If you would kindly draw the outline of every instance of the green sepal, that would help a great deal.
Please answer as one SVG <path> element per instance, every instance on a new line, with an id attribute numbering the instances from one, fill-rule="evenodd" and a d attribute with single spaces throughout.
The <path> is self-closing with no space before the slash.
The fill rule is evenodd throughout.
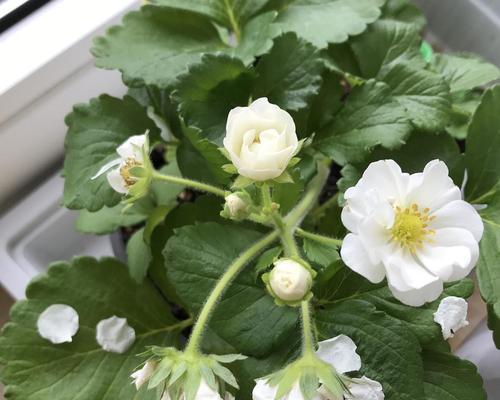
<path id="1" fill-rule="evenodd" d="M 233 183 L 232 188 L 237 189 L 242 189 L 247 187 L 251 185 L 251 184 L 255 182 L 251 179 L 250 178 L 239 175 Z"/>
<path id="2" fill-rule="evenodd" d="M 278 183 L 294 183 L 294 181 L 292 176 L 286 169 L 281 175 L 276 178 L 272 179 L 273 182 Z"/>
<path id="3" fill-rule="evenodd" d="M 229 164 L 225 164 L 221 167 L 223 171 L 229 174 L 234 175 L 238 173 L 237 168 L 233 165 L 235 164 L 230 163 Z"/>

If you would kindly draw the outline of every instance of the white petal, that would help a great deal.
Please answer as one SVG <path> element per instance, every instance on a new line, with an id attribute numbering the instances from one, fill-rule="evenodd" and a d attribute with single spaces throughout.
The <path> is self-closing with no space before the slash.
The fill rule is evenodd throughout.
<path id="1" fill-rule="evenodd" d="M 438 229 L 432 237 L 433 242 L 429 244 L 425 243 L 422 249 L 417 250 L 416 254 L 418 258 L 426 268 L 445 282 L 451 282 L 465 278 L 471 271 L 476 264 L 479 257 L 479 247 L 477 242 L 470 231 L 459 228 L 445 228 L 443 229 Z"/>
<path id="2" fill-rule="evenodd" d="M 128 193 L 128 189 L 125 182 L 120 173 L 120 169 L 115 169 L 109 172 L 108 171 L 107 178 L 108 182 L 110 185 L 116 192 L 124 194 Z"/>
<path id="3" fill-rule="evenodd" d="M 117 148 L 117 152 L 123 160 L 131 158 L 141 163 L 144 161 L 143 158 L 142 150 L 146 142 L 146 134 L 138 135 L 129 137 L 128 139 Z"/>
<path id="4" fill-rule="evenodd" d="M 113 316 L 109 318 L 102 320 L 97 324 L 96 331 L 96 340 L 103 350 L 116 353 L 125 353 L 135 341 L 135 330 L 127 324 L 126 318 L 120 318 L 116 316 Z"/>
<path id="5" fill-rule="evenodd" d="M 120 164 L 122 160 L 119 158 L 112 160 L 107 163 L 102 167 L 99 170 L 92 178 L 91 176 L 91 180 L 93 180 L 97 178 L 106 172 L 110 169 Z"/>
<path id="6" fill-rule="evenodd" d="M 147 361 L 144 366 L 140 369 L 131 374 L 131 377 L 133 380 L 137 390 L 139 390 L 142 385 L 147 382 L 154 372 L 156 368 L 157 364 L 156 362 L 152 361 Z"/>
<path id="7" fill-rule="evenodd" d="M 79 328 L 79 317 L 77 312 L 70 306 L 62 304 L 55 304 L 46 308 L 40 315 L 37 321 L 37 327 L 39 335 L 43 338 L 48 340 L 54 344 L 58 344 L 66 342 L 72 342 L 72 337 L 75 335 Z"/>
<path id="8" fill-rule="evenodd" d="M 358 371 L 361 367 L 361 361 L 360 357 L 356 352 L 357 346 L 347 335 L 340 335 L 338 336 L 318 343 L 318 349 L 316 353 L 318 357 L 327 363 L 333 366 L 336 371 L 340 374 L 343 374 L 347 372 Z"/>
<path id="9" fill-rule="evenodd" d="M 410 253 L 399 249 L 392 252 L 384 263 L 386 268 L 387 277 L 390 290 L 394 296 L 403 303 L 410 306 L 418 307 L 428 302 L 436 300 L 443 291 L 443 285 L 441 280 L 436 276 L 427 271 L 422 265 L 420 265 Z"/>
<path id="10" fill-rule="evenodd" d="M 455 200 L 445 205 L 432 214 L 435 218 L 430 224 L 431 229 L 449 228 L 453 227 L 458 228 L 463 228 L 469 230 L 478 242 L 481 238 L 484 230 L 484 226 L 482 220 L 477 211 L 472 205 L 462 200 Z"/>
<path id="11" fill-rule="evenodd" d="M 378 382 L 370 379 L 365 376 L 361 378 L 353 378 L 349 388 L 351 395 L 345 395 L 346 400 L 383 400 L 385 397 L 382 385 Z"/>
<path id="12" fill-rule="evenodd" d="M 209 387 L 206 382 L 202 379 L 199 387 L 195 397 L 196 400 L 222 400 L 218 392 Z"/>
<path id="13" fill-rule="evenodd" d="M 383 265 L 379 263 L 374 264 L 371 260 L 369 255 L 363 243 L 358 235 L 352 234 L 348 234 L 343 241 L 340 253 L 342 259 L 347 266 L 373 283 L 379 283 L 385 278 L 385 271 Z"/>
<path id="14" fill-rule="evenodd" d="M 363 190 L 376 189 L 384 199 L 391 200 L 395 200 L 401 198 L 406 194 L 409 175 L 402 172 L 400 166 L 393 160 L 382 160 L 371 163 L 363 174 L 362 180 L 363 184 Z"/>
<path id="15" fill-rule="evenodd" d="M 457 331 L 464 327 L 468 326 L 467 315 L 468 305 L 466 301 L 462 298 L 451 296 L 445 298 L 441 301 L 437 310 L 434 314 L 434 321 L 441 325 L 443 337 L 446 339 L 452 338 Z"/>
<path id="16" fill-rule="evenodd" d="M 439 160 L 433 160 L 426 165 L 422 173 L 412 174 L 410 177 L 410 188 L 408 193 L 406 206 L 412 203 L 416 203 L 420 208 L 429 208 L 433 211 L 454 200 L 461 200 L 461 194 L 460 190 L 454 183 L 448 174 L 448 169 L 445 163 Z"/>
<path id="17" fill-rule="evenodd" d="M 274 399 L 276 395 L 278 387 L 272 387 L 268 384 L 266 379 L 256 379 L 256 384 L 252 392 L 252 400 L 267 400 Z"/>

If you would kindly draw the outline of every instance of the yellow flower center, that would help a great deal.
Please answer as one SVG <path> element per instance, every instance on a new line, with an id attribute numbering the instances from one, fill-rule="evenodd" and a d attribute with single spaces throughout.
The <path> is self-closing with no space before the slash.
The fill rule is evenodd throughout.
<path id="1" fill-rule="evenodd" d="M 411 206 L 403 209 L 399 207 L 396 207 L 396 213 L 394 225 L 391 230 L 392 240 L 396 242 L 402 247 L 414 252 L 418 249 L 421 248 L 424 242 L 432 242 L 430 236 L 436 232 L 432 229 L 428 229 L 428 223 L 433 220 L 436 216 L 429 216 L 429 208 L 424 208 L 421 212 L 417 204 L 412 204 Z"/>
<path id="2" fill-rule="evenodd" d="M 135 167 L 143 165 L 137 161 L 133 158 L 128 158 L 126 161 L 125 165 L 123 165 L 120 169 L 120 174 L 124 181 L 127 188 L 133 185 L 137 180 L 138 179 L 130 175 L 130 169 L 134 167 Z"/>

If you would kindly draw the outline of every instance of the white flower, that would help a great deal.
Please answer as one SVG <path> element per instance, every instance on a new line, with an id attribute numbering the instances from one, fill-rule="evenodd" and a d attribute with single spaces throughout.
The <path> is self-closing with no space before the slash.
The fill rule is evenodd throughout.
<path id="1" fill-rule="evenodd" d="M 476 210 L 469 204 L 461 199 L 461 192 L 448 175 L 448 169 L 442 161 L 436 160 L 429 162 L 422 173 L 408 174 L 403 172 L 393 160 L 383 160 L 370 164 L 357 184 L 345 191 L 346 204 L 342 212 L 342 222 L 350 232 L 345 238 L 341 250 L 341 256 L 346 265 L 372 282 L 377 283 L 387 277 L 389 287 L 396 298 L 407 305 L 418 306 L 438 298 L 443 289 L 443 282 L 455 281 L 466 277 L 477 262 L 479 253 L 478 244 L 483 232 L 483 224 Z"/>
<path id="2" fill-rule="evenodd" d="M 126 352 L 135 341 L 135 330 L 127 324 L 127 318 L 120 318 L 116 316 L 113 316 L 109 318 L 102 320 L 97 324 L 96 331 L 96 340 L 103 350 L 120 354 Z"/>
<path id="3" fill-rule="evenodd" d="M 248 205 L 237 193 L 232 193 L 225 197 L 225 204 L 227 208 L 228 213 L 230 217 L 235 219 L 239 219 L 247 214 Z"/>
<path id="4" fill-rule="evenodd" d="M 144 148 L 147 144 L 147 134 L 130 136 L 126 141 L 117 148 L 117 152 L 119 157 L 104 165 L 91 179 L 95 179 L 112 168 L 114 168 L 107 173 L 107 180 L 112 188 L 119 193 L 126 194 L 137 179 L 130 175 L 129 169 L 135 167 L 144 166 Z"/>
<path id="5" fill-rule="evenodd" d="M 267 98 L 259 98 L 247 107 L 236 107 L 229 112 L 226 128 L 226 135 L 223 143 L 240 175 L 259 181 L 276 178 L 283 173 L 298 147 L 298 142 L 293 119 L 288 113 L 277 106 L 268 102 Z"/>
<path id="6" fill-rule="evenodd" d="M 356 345 L 347 335 L 341 335 L 324 341 L 319 342 L 316 354 L 319 358 L 333 367 L 338 374 L 342 374 L 349 372 L 358 371 L 361 367 L 361 360 L 356 351 Z M 364 376 L 361 378 L 356 378 L 350 379 L 348 385 L 352 395 L 351 398 L 346 392 L 344 395 L 347 400 L 384 400 L 384 395 L 381 384 Z M 253 390 L 252 395 L 253 400 L 274 400 L 277 392 L 277 387 L 271 387 L 267 382 L 265 378 L 256 379 L 256 384 Z M 300 390 L 299 384 L 295 382 L 290 393 L 278 400 L 303 400 L 304 398 Z M 323 385 L 318 388 L 317 395 L 312 400 L 337 400 Z"/>
<path id="7" fill-rule="evenodd" d="M 229 393 L 225 393 L 224 399 L 220 396 L 218 392 L 209 387 L 206 382 L 202 379 L 199 387 L 197 392 L 195 396 L 195 400 L 234 400 L 234 397 Z M 161 400 L 172 400 L 168 393 L 165 391 L 162 396 Z M 184 394 L 181 394 L 179 400 L 185 400 Z"/>
<path id="8" fill-rule="evenodd" d="M 155 361 L 150 360 L 145 363 L 145 364 L 142 369 L 135 371 L 132 375 L 131 373 L 131 377 L 134 381 L 137 390 L 139 390 L 141 386 L 149 380 L 153 374 L 156 368 L 157 364 Z"/>
<path id="9" fill-rule="evenodd" d="M 45 309 L 40 315 L 37 321 L 37 327 L 39 335 L 43 338 L 48 340 L 54 344 L 58 344 L 66 342 L 72 342 L 72 337 L 75 335 L 79 328 L 79 317 L 77 312 L 70 306 L 62 304 L 53 304 Z"/>
<path id="10" fill-rule="evenodd" d="M 312 284 L 312 279 L 310 271 L 300 263 L 291 259 L 283 258 L 274 262 L 274 267 L 269 275 L 269 284 L 273 294 L 283 301 L 295 301 L 303 299 L 309 292 Z"/>
<path id="11" fill-rule="evenodd" d="M 441 301 L 437 310 L 434 314 L 434 321 L 441 326 L 444 339 L 448 339 L 454 337 L 454 334 L 460 329 L 469 325 L 467 319 L 468 303 L 462 298 L 451 296 L 445 298 Z"/>

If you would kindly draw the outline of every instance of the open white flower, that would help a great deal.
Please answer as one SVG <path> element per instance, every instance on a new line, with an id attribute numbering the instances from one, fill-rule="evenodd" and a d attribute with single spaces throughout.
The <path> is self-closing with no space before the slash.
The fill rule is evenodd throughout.
<path id="1" fill-rule="evenodd" d="M 138 180 L 130 174 L 129 170 L 134 167 L 144 166 L 144 162 L 145 146 L 147 146 L 147 134 L 130 136 L 126 141 L 117 148 L 117 152 L 119 157 L 104 165 L 91 179 L 95 179 L 103 174 L 107 172 L 107 180 L 112 188 L 119 193 L 126 194 L 134 183 Z"/>
<path id="2" fill-rule="evenodd" d="M 434 321 L 441 326 L 444 339 L 448 339 L 454 337 L 454 334 L 460 329 L 469 325 L 467 319 L 468 303 L 462 298 L 450 296 L 445 298 L 441 301 L 437 310 L 434 314 Z"/>
<path id="3" fill-rule="evenodd" d="M 285 301 L 296 301 L 301 300 L 309 293 L 312 283 L 312 277 L 310 272 L 305 266 L 298 262 L 287 258 L 281 258 L 275 262 L 272 270 L 269 275 L 269 285 L 272 292 L 278 299 Z"/>
<path id="4" fill-rule="evenodd" d="M 149 380 L 153 374 L 156 368 L 157 364 L 156 362 L 152 360 L 148 360 L 142 368 L 134 372 L 134 373 L 130 375 L 133 380 L 137 390 L 139 390 L 141 386 Z"/>
<path id="5" fill-rule="evenodd" d="M 344 374 L 348 372 L 358 371 L 361 367 L 361 360 L 356 351 L 356 345 L 347 335 L 341 335 L 324 341 L 319 342 L 316 354 L 320 359 L 329 364 L 335 369 L 338 374 Z M 364 376 L 360 378 L 349 379 L 348 386 L 352 396 L 345 392 L 344 396 L 349 400 L 384 400 L 384 395 L 381 384 Z M 256 379 L 256 384 L 253 390 L 252 395 L 253 400 L 274 400 L 277 392 L 277 387 L 273 387 L 268 384 L 265 378 Z M 279 400 L 304 400 L 299 384 L 297 382 L 288 394 Z M 312 400 L 337 400 L 323 385 L 318 388 L 317 395 Z"/>
<path id="6" fill-rule="evenodd" d="M 229 112 L 226 128 L 226 135 L 223 143 L 240 175 L 259 181 L 263 181 L 276 178 L 283 173 L 298 147 L 298 141 L 293 120 L 290 114 L 273 104 L 269 103 L 267 98 L 259 98 L 247 107 L 236 107 Z"/>
<path id="7" fill-rule="evenodd" d="M 346 265 L 372 282 L 377 283 L 387 277 L 389 287 L 396 298 L 409 306 L 418 306 L 438 298 L 443 289 L 443 283 L 461 279 L 468 275 L 477 262 L 479 253 L 478 243 L 483 234 L 483 224 L 476 210 L 461 198 L 461 192 L 448 175 L 448 169 L 442 161 L 436 160 L 429 162 L 422 173 L 408 174 L 402 172 L 398 164 L 392 160 L 382 160 L 370 164 L 357 184 L 345 191 L 346 204 L 342 212 L 342 222 L 350 232 L 343 241 L 341 256 Z"/>

